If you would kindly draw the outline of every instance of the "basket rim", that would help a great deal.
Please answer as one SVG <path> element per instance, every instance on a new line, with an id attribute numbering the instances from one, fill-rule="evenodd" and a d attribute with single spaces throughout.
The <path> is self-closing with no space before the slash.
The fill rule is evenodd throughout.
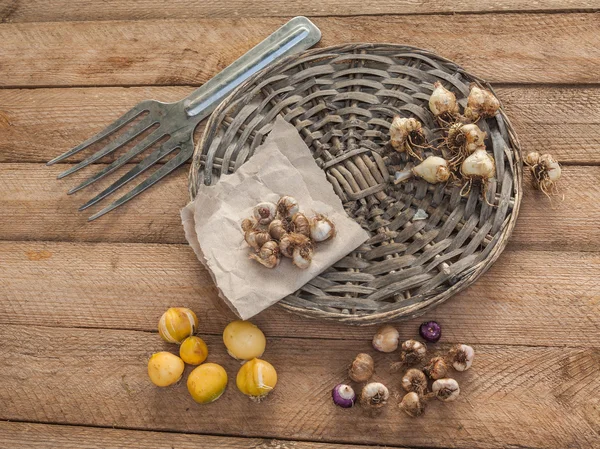
<path id="1" fill-rule="evenodd" d="M 490 268 L 504 250 L 515 227 L 519 212 L 523 194 L 522 188 L 523 164 L 521 145 L 499 97 L 500 105 L 499 113 L 505 123 L 511 146 L 511 153 L 514 157 L 512 165 L 514 172 L 512 191 L 514 195 L 514 203 L 511 211 L 502 226 L 498 240 L 487 257 L 476 265 L 469 268 L 470 273 L 462 277 L 459 281 L 437 294 L 410 307 L 410 314 L 401 308 L 379 313 L 349 314 L 299 307 L 289 303 L 284 298 L 276 304 L 291 312 L 305 317 L 325 319 L 353 325 L 372 325 L 394 320 L 408 320 L 422 315 L 431 310 L 433 303 L 437 306 L 469 286 Z M 201 138 L 195 147 L 188 179 L 188 191 L 192 202 L 197 194 L 199 165 L 197 154 L 202 152 L 208 138 L 209 131 L 216 125 L 218 118 L 225 108 L 229 106 L 230 100 L 245 90 L 259 79 L 301 57 L 310 57 L 335 52 L 342 54 L 358 50 L 381 49 L 390 49 L 412 51 L 453 66 L 455 71 L 495 93 L 494 89 L 487 81 L 472 74 L 453 61 L 424 48 L 394 43 L 377 43 L 359 42 L 332 45 L 332 46 L 312 48 L 298 54 L 290 55 L 278 62 L 262 69 L 250 77 L 231 92 L 215 109 L 208 120 Z"/>

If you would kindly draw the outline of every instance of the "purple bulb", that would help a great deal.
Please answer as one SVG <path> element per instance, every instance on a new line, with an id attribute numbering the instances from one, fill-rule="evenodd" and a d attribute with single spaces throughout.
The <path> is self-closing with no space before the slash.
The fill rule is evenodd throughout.
<path id="1" fill-rule="evenodd" d="M 440 340 L 441 336 L 441 326 L 435 321 L 429 321 L 421 324 L 419 330 L 420 336 L 425 340 L 429 342 L 433 342 L 434 343 Z"/>
<path id="2" fill-rule="evenodd" d="M 349 408 L 353 406 L 356 399 L 356 395 L 354 391 L 350 386 L 343 384 L 339 384 L 333 388 L 332 393 L 333 402 L 337 405 L 343 408 Z"/>

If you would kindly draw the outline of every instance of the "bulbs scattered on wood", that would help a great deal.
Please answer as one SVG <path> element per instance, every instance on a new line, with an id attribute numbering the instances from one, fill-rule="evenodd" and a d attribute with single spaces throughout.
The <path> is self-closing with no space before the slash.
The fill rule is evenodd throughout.
<path id="1" fill-rule="evenodd" d="M 300 212 L 297 200 L 290 196 L 282 196 L 276 204 L 269 202 L 262 202 L 253 209 L 253 217 L 244 219 L 241 223 L 241 228 L 244 233 L 244 239 L 253 251 L 249 257 L 264 266 L 271 269 L 278 266 L 282 256 L 292 259 L 292 264 L 301 269 L 306 269 L 310 267 L 313 257 L 316 243 L 328 241 L 335 237 L 336 231 L 334 223 L 324 215 L 318 214 L 310 218 Z"/>
<path id="2" fill-rule="evenodd" d="M 178 307 L 176 308 L 169 308 L 161 317 L 158 324 L 158 331 L 162 339 L 169 343 L 180 343 L 188 337 L 196 332 L 198 325 L 198 318 L 191 309 Z"/>
<path id="3" fill-rule="evenodd" d="M 153 384 L 160 387 L 164 387 L 169 386 L 179 381 L 184 371 L 185 365 L 182 359 L 169 352 L 158 352 L 151 356 L 148 362 L 148 374 Z"/>
<path id="4" fill-rule="evenodd" d="M 403 398 L 400 404 L 400 408 L 411 417 L 416 417 L 421 416 L 424 412 L 425 408 L 425 404 L 417 393 L 413 392 L 408 392 Z"/>
<path id="5" fill-rule="evenodd" d="M 390 325 L 384 325 L 378 329 L 372 341 L 372 345 L 376 350 L 381 352 L 388 353 L 392 352 L 396 350 L 399 344 L 399 333 L 397 329 Z"/>
<path id="6" fill-rule="evenodd" d="M 275 387 L 277 383 L 277 374 L 275 368 L 267 361 L 255 358 L 243 364 L 239 371 L 236 378 L 236 385 L 241 392 L 254 400 L 259 401 L 268 395 Z"/>
<path id="7" fill-rule="evenodd" d="M 214 363 L 205 363 L 194 369 L 189 375 L 187 381 L 187 387 L 190 394 L 197 403 L 204 404 L 216 401 L 224 392 L 226 388 L 228 379 L 227 373 L 223 367 Z"/>
<path id="8" fill-rule="evenodd" d="M 534 188 L 540 190 L 548 196 L 558 194 L 558 190 L 556 184 L 560 178 L 562 170 L 560 165 L 552 155 L 548 154 L 541 154 L 537 152 L 531 152 L 525 156 L 524 161 L 529 168 L 532 176 L 532 184 Z"/>
<path id="9" fill-rule="evenodd" d="M 356 395 L 353 389 L 349 385 L 343 384 L 339 384 L 334 387 L 332 391 L 332 398 L 334 403 L 338 406 L 344 408 L 349 408 L 353 406 L 356 400 Z"/>
<path id="10" fill-rule="evenodd" d="M 383 407 L 387 402 L 389 398 L 389 391 L 387 387 L 381 383 L 373 382 L 369 383 L 362 389 L 360 397 L 360 403 L 362 407 L 369 409 L 375 409 Z"/>
<path id="11" fill-rule="evenodd" d="M 410 368 L 405 374 L 402 378 L 401 383 L 404 390 L 408 392 L 414 392 L 422 396 L 425 392 L 427 388 L 427 378 L 425 374 L 420 370 L 415 368 Z"/>
<path id="12" fill-rule="evenodd" d="M 427 363 L 423 369 L 423 372 L 430 378 L 434 380 L 440 379 L 446 376 L 448 372 L 448 365 L 446 361 L 443 357 L 438 356 L 433 358 Z"/>
<path id="13" fill-rule="evenodd" d="M 234 358 L 240 360 L 249 360 L 261 357 L 266 347 L 266 339 L 264 333 L 255 325 L 248 321 L 237 320 L 228 324 L 223 331 L 223 341 L 229 354 Z"/>
<path id="14" fill-rule="evenodd" d="M 186 363 L 192 365 L 198 365 L 205 361 L 208 355 L 208 349 L 206 344 L 200 337 L 196 336 L 190 336 L 183 341 L 180 347 L 180 358 Z"/>
<path id="15" fill-rule="evenodd" d="M 422 362 L 425 358 L 427 350 L 425 344 L 415 340 L 408 340 L 403 343 L 401 347 L 400 362 L 408 366 L 415 365 Z"/>
<path id="16" fill-rule="evenodd" d="M 421 324 L 419 328 L 419 333 L 422 338 L 427 341 L 434 343 L 440 340 L 442 333 L 440 324 L 435 321 L 428 321 Z"/>
<path id="17" fill-rule="evenodd" d="M 159 321 L 159 334 L 165 340 L 171 343 L 181 343 L 179 350 L 179 357 L 169 352 L 159 352 L 152 355 L 148 361 L 147 370 L 151 382 L 157 386 L 164 387 L 177 383 L 182 377 L 186 364 L 198 365 L 189 375 L 186 382 L 189 393 L 196 402 L 203 404 L 215 401 L 224 393 L 227 386 L 228 377 L 224 368 L 214 363 L 204 363 L 208 356 L 208 347 L 200 337 L 192 335 L 197 329 L 198 321 L 194 312 L 186 308 L 170 308 L 164 313 Z M 241 360 L 243 364 L 237 375 L 236 382 L 238 389 L 255 400 L 260 400 L 272 391 L 277 382 L 277 373 L 271 364 L 258 358 L 263 355 L 266 345 L 266 338 L 262 331 L 251 322 L 238 320 L 228 324 L 223 333 L 223 342 L 229 354 L 237 360 Z M 245 222 L 252 225 L 252 218 Z"/>
<path id="18" fill-rule="evenodd" d="M 455 370 L 460 372 L 468 370 L 471 366 L 473 362 L 474 356 L 474 350 L 471 346 L 460 344 L 455 346 L 450 350 L 449 354 L 449 358 Z"/>
<path id="19" fill-rule="evenodd" d="M 374 362 L 373 358 L 369 355 L 365 353 L 359 353 L 356 357 L 352 363 L 349 370 L 349 376 L 353 381 L 358 382 L 365 382 L 371 378 L 374 372 Z"/>
<path id="20" fill-rule="evenodd" d="M 399 385 L 405 392 L 399 404 L 400 409 L 413 418 L 420 416 L 425 412 L 426 402 L 435 398 L 443 402 L 456 401 L 460 394 L 460 387 L 456 380 L 447 376 L 452 367 L 458 371 L 465 371 L 470 367 L 474 356 L 473 348 L 466 345 L 455 345 L 445 356 L 437 355 L 423 365 L 427 351 L 425 344 L 416 340 L 407 340 L 401 346 L 400 362 L 392 365 L 392 369 L 409 365 L 419 365 L 416 367 L 406 368 Z M 374 359 L 368 354 L 362 353 L 356 356 L 349 369 L 349 376 L 352 381 L 359 383 L 367 383 L 362 389 L 358 398 L 360 406 L 372 415 L 389 400 L 390 392 L 386 386 L 379 382 L 372 382 L 375 369 Z M 384 325 L 378 329 L 373 339 L 373 347 L 380 352 L 391 352 L 398 347 L 398 332 L 392 325 Z M 335 386 L 332 391 L 332 398 L 335 405 L 344 408 L 352 407 L 356 398 L 352 386 L 341 383 Z M 436 321 L 429 321 L 421 324 L 418 331 L 427 340 L 434 343 L 441 338 L 441 326 Z M 400 397 L 397 392 L 392 392 L 395 398 Z"/>
<path id="21" fill-rule="evenodd" d="M 444 402 L 450 402 L 456 400 L 460 393 L 459 383 L 455 380 L 450 378 L 443 378 L 435 381 L 432 385 L 432 391 L 436 398 Z"/>

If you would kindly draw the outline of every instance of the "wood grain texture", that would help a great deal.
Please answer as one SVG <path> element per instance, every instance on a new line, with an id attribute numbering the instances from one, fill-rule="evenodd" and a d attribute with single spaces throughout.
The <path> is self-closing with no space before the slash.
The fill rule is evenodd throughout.
<path id="1" fill-rule="evenodd" d="M 71 196 L 66 195 L 66 191 L 103 166 L 97 165 L 85 169 L 63 180 L 56 180 L 56 175 L 69 166 L 64 164 L 49 167 L 39 164 L 0 164 L 0 188 L 3 193 L 0 197 L 0 240 L 50 240 L 99 242 L 186 243 L 178 211 L 190 200 L 187 191 L 187 167 L 183 167 L 156 186 L 122 207 L 91 223 L 85 221 L 91 213 L 108 204 L 108 200 L 88 211 L 78 212 L 78 207 L 117 179 L 118 174 L 132 167 L 128 165 L 115 175 Z M 519 219 L 509 245 L 518 249 L 540 249 L 594 251 L 600 250 L 600 208 L 596 205 L 599 193 L 600 167 L 594 166 L 583 167 L 566 166 L 560 185 L 566 200 L 555 199 L 553 208 L 545 196 L 529 187 L 529 174 L 525 175 L 524 197 Z M 112 200 L 130 190 L 126 185 Z"/>
<path id="2" fill-rule="evenodd" d="M 203 83 L 278 27 L 283 20 L 276 18 L 255 18 L 233 19 L 216 19 L 38 23 L 4 24 L 0 29 L 0 39 L 3 43 L 0 60 L 3 70 L 0 86 L 8 87 L 43 86 L 146 85 L 183 85 Z M 456 61 L 474 74 L 491 82 L 552 83 L 597 83 L 600 66 L 599 23 L 595 14 L 577 13 L 573 14 L 499 14 L 354 17 L 315 17 L 315 22 L 323 31 L 322 46 L 351 42 L 369 41 L 405 43 L 431 50 Z"/>
<path id="3" fill-rule="evenodd" d="M 71 21 L 174 19 L 204 18 L 253 17 L 288 17 L 297 15 L 314 16 L 347 16 L 397 14 L 401 15 L 412 14 L 528 11 L 538 11 L 599 10 L 598 4 L 590 0 L 549 0 L 542 2 L 530 2 L 523 0 L 499 0 L 492 2 L 482 2 L 474 0 L 458 0 L 451 2 L 437 0 L 416 2 L 408 0 L 386 0 L 374 2 L 362 2 L 358 0 L 335 0 L 331 1 L 305 0 L 292 2 L 281 0 L 262 0 L 249 2 L 242 0 L 232 0 L 225 2 L 217 0 L 194 2 L 179 0 L 164 2 L 157 0 L 128 1 L 122 0 L 106 0 L 101 3 L 86 1 L 53 0 L 44 2 L 40 0 L 21 2 L 17 0 L 7 0 L 0 4 L 0 22 L 38 22 Z"/>
<path id="4" fill-rule="evenodd" d="M 45 162 L 92 136 L 140 101 L 150 98 L 167 102 L 180 100 L 195 88 L 186 86 L 156 87 L 145 86 L 136 88 L 98 88 L 0 89 L 0 162 Z M 575 164 L 600 164 L 600 134 L 596 131 L 600 125 L 600 109 L 595 106 L 600 103 L 600 89 L 593 87 L 517 86 L 502 86 L 495 86 L 496 93 L 503 103 L 525 152 L 540 149 L 554 154 L 560 161 Z M 99 148 L 94 147 L 71 158 L 68 162 L 78 162 Z M 195 133 L 198 141 L 204 128 L 201 124 Z M 102 162 L 111 162 L 114 157 L 108 157 Z"/>
<path id="5" fill-rule="evenodd" d="M 345 410 L 334 407 L 330 395 L 331 387 L 346 378 L 347 365 L 358 351 L 374 353 L 367 340 L 350 345 L 346 341 L 293 339 L 270 338 L 264 357 L 278 369 L 278 386 L 266 400 L 258 404 L 240 394 L 232 382 L 240 363 L 227 355 L 220 337 L 204 336 L 210 351 L 209 360 L 223 365 L 230 377 L 228 390 L 213 404 L 201 406 L 193 402 L 183 384 L 164 389 L 154 387 L 147 378 L 146 362 L 151 353 L 160 350 L 174 350 L 173 346 L 161 342 L 157 334 L 121 330 L 44 328 L 29 324 L 25 326 L 1 326 L 0 347 L 6 355 L 0 369 L 3 382 L 0 399 L 5 406 L 0 411 L 0 419 L 135 428 L 307 440 L 328 442 L 463 448 L 504 448 L 512 446 L 541 448 L 594 447 L 600 444 L 600 400 L 598 396 L 600 355 L 597 349 L 552 348 L 475 345 L 476 360 L 470 371 L 453 374 L 461 384 L 461 397 L 454 403 L 431 402 L 424 416 L 417 420 L 408 417 L 397 407 L 399 390 L 398 374 L 390 374 L 388 367 L 398 354 L 373 354 L 377 369 L 376 379 L 388 385 L 393 395 L 389 405 L 378 418 L 368 418 L 360 408 Z"/>
<path id="6" fill-rule="evenodd" d="M 154 331 L 161 314 L 170 306 L 184 306 L 192 308 L 199 316 L 201 333 L 221 334 L 225 325 L 235 317 L 219 298 L 208 273 L 203 269 L 190 248 L 182 245 L 96 244 L 81 244 L 37 242 L 0 242 L 0 258 L 3 275 L 0 293 L 0 323 L 29 325 L 35 317 L 42 317 L 46 326 L 126 329 Z M 399 325 L 403 338 L 414 338 L 419 324 L 426 318 L 440 321 L 444 327 L 444 341 L 465 341 L 480 344 L 526 344 L 530 345 L 600 347 L 600 333 L 594 330 L 600 328 L 600 286 L 596 281 L 600 276 L 600 253 L 531 251 L 506 251 L 492 268 L 469 288 L 420 319 L 415 319 Z M 305 320 L 273 306 L 253 319 L 269 337 L 293 337 L 370 340 L 374 328 L 360 328 L 315 320 Z"/>
<path id="7" fill-rule="evenodd" d="M 260 438 L 244 438 L 163 432 L 157 432 L 75 426 L 17 422 L 0 422 L 0 445 L 12 449 L 35 449 L 39 448 L 78 449 L 235 449 L 377 449 L 373 446 L 358 446 L 354 445 L 277 440 Z"/>

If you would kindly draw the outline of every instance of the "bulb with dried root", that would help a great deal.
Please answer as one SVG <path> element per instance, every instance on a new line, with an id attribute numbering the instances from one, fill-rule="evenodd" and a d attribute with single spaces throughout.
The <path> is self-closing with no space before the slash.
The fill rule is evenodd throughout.
<path id="1" fill-rule="evenodd" d="M 334 223 L 323 214 L 317 214 L 313 217 L 308 217 L 300 211 L 298 201 L 293 197 L 286 195 L 279 198 L 278 203 L 265 202 L 259 203 L 253 210 L 253 216 L 242 221 L 241 228 L 244 234 L 244 239 L 253 251 L 249 257 L 267 268 L 274 268 L 278 266 L 282 257 L 291 258 L 294 265 L 301 269 L 307 269 L 312 261 L 316 244 L 327 241 L 335 237 L 336 231 Z"/>
<path id="2" fill-rule="evenodd" d="M 537 152 L 529 152 L 526 156 L 524 161 L 529 168 L 532 176 L 532 183 L 535 189 L 541 190 L 547 196 L 559 194 L 556 184 L 560 178 L 562 170 L 560 165 L 556 159 L 550 154 L 541 154 Z"/>

